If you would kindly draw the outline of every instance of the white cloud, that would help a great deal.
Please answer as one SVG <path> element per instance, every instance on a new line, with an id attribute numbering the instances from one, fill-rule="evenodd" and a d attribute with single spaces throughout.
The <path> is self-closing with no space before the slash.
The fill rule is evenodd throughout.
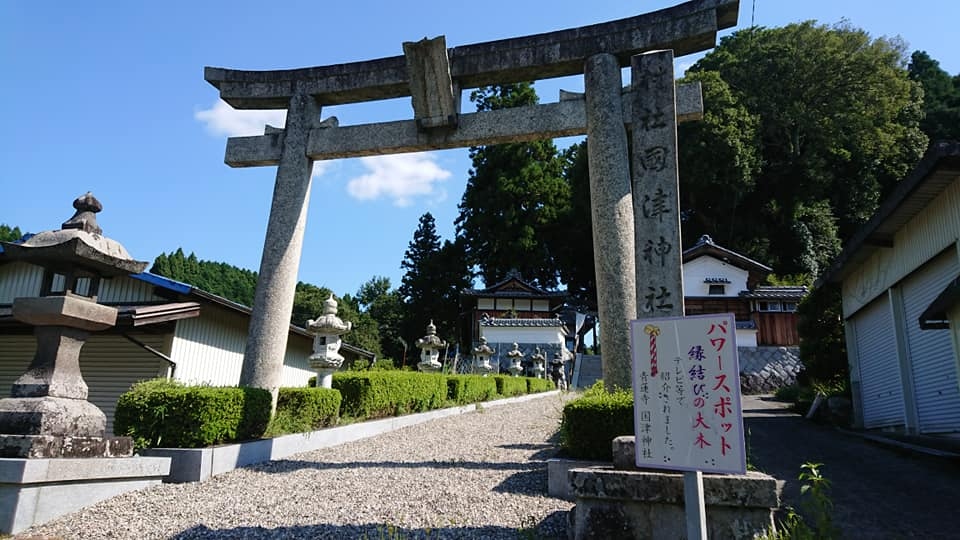
<path id="1" fill-rule="evenodd" d="M 242 136 L 263 135 L 266 123 L 275 127 L 284 127 L 286 110 L 240 110 L 234 109 L 224 101 L 218 100 L 210 109 L 195 111 L 194 118 L 204 124 L 208 132 L 216 136 Z"/>
<path id="2" fill-rule="evenodd" d="M 210 135 L 231 137 L 242 136 L 254 136 L 263 134 L 265 125 L 281 128 L 285 125 L 286 110 L 238 110 L 233 108 L 225 102 L 218 99 L 211 108 L 196 111 L 193 118 L 202 123 Z M 313 171 L 313 176 L 318 177 L 326 170 L 329 161 L 314 162 Z"/>
<path id="3" fill-rule="evenodd" d="M 446 197 L 446 192 L 437 184 L 451 176 L 451 172 L 442 168 L 436 163 L 433 154 L 402 154 L 361 158 L 360 162 L 368 169 L 369 173 L 352 179 L 346 184 L 349 195 L 359 200 L 373 200 L 382 197 L 391 198 L 396 206 L 409 206 L 415 197 L 426 198 L 431 201 L 440 201 Z"/>

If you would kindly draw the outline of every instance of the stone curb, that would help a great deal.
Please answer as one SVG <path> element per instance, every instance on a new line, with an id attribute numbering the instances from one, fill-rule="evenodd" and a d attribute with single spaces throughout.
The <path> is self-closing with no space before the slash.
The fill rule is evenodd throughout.
<path id="1" fill-rule="evenodd" d="M 953 452 L 898 440 L 874 434 L 854 431 L 838 427 L 837 430 L 842 433 L 864 439 L 876 444 L 915 455 L 933 457 L 948 460 L 960 464 L 960 453 Z"/>

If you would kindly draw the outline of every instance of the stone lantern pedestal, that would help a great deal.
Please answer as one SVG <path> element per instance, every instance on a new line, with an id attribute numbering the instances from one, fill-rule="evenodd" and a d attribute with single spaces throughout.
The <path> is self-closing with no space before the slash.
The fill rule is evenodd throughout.
<path id="1" fill-rule="evenodd" d="M 512 350 L 507 353 L 510 363 L 508 370 L 513 376 L 520 376 L 524 370 L 522 362 L 524 355 L 519 349 L 518 343 L 514 342 L 512 345 Z"/>
<path id="2" fill-rule="evenodd" d="M 442 364 L 439 360 L 440 353 L 440 349 L 446 347 L 446 343 L 436 336 L 436 328 L 432 321 L 427 325 L 427 335 L 417 340 L 415 344 L 421 351 L 421 360 L 418 364 L 418 370 L 425 372 L 436 372 L 442 370 Z"/>
<path id="3" fill-rule="evenodd" d="M 307 325 L 307 331 L 314 335 L 313 353 L 308 358 L 311 368 L 317 372 L 317 387 L 332 388 L 332 374 L 340 368 L 344 360 L 343 356 L 338 353 L 342 344 L 341 335 L 351 330 L 353 322 L 344 322 L 337 315 L 337 303 L 331 295 L 324 303 L 324 311 L 322 316 L 315 320 L 308 320 Z"/>
<path id="4" fill-rule="evenodd" d="M 42 232 L 19 244 L 3 242 L 5 258 L 37 265 L 44 269 L 39 297 L 18 298 L 13 302 L 12 318 L 33 326 L 37 350 L 27 371 L 13 383 L 10 397 L 0 399 L 0 459 L 0 484 L 0 533 L 14 533 L 119 494 L 159 483 L 170 471 L 170 458 L 132 457 L 133 445 L 131 437 L 112 437 L 105 434 L 106 417 L 98 407 L 87 401 L 88 389 L 80 371 L 80 351 L 90 333 L 108 329 L 116 325 L 117 309 L 96 303 L 101 278 L 141 273 L 148 263 L 133 260 L 120 244 L 103 236 L 94 216 L 102 207 L 90 192 L 74 201 L 75 214 L 59 230 Z"/>
<path id="5" fill-rule="evenodd" d="M 480 339 L 480 344 L 475 348 L 473 350 L 475 365 L 475 371 L 485 376 L 494 371 L 494 367 L 490 363 L 490 359 L 495 351 L 488 345 L 485 337 L 481 336 Z"/>

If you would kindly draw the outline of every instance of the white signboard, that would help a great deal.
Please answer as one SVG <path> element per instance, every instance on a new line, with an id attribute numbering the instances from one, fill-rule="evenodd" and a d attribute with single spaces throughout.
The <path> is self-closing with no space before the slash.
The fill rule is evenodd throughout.
<path id="1" fill-rule="evenodd" d="M 631 340 L 635 412 L 636 462 L 639 467 L 744 474 L 746 470 L 735 322 L 733 314 L 717 314 L 685 317 L 666 317 L 631 321 Z"/>

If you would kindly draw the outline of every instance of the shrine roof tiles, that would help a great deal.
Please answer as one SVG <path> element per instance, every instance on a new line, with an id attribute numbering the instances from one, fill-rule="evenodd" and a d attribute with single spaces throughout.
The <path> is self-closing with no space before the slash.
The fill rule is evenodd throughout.
<path id="1" fill-rule="evenodd" d="M 753 299 L 758 299 L 799 300 L 808 293 L 808 289 L 804 286 L 760 286 L 751 291 L 742 291 L 739 297 Z"/>
<path id="2" fill-rule="evenodd" d="M 537 318 L 523 319 L 487 318 L 480 321 L 480 326 L 495 327 L 540 327 L 547 328 L 552 327 L 561 328 L 565 327 L 563 321 L 557 318 Z"/>

